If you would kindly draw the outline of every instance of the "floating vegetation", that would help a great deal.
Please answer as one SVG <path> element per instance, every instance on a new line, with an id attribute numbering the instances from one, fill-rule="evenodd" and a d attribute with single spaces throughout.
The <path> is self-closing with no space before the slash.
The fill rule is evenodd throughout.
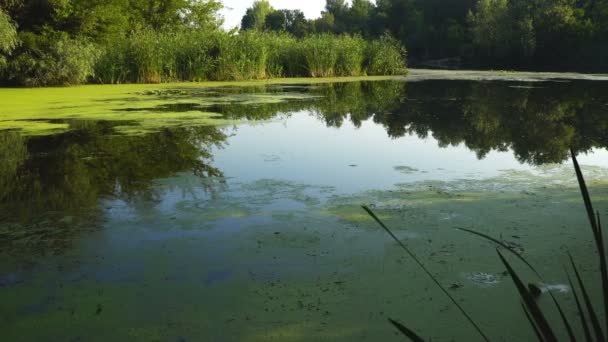
<path id="1" fill-rule="evenodd" d="M 350 78 L 273 80 L 269 81 L 189 83 L 185 84 L 88 86 L 64 88 L 0 89 L 0 101 L 3 105 L 0 111 L 0 130 L 14 130 L 25 136 L 50 135 L 70 130 L 72 121 L 108 121 L 125 123 L 114 127 L 116 132 L 127 135 L 135 135 L 157 131 L 166 128 L 218 125 L 227 125 L 236 121 L 225 119 L 223 113 L 217 111 L 217 106 L 231 105 L 258 106 L 317 99 L 323 95 L 292 91 L 284 92 L 280 91 L 266 92 L 264 86 L 287 84 L 322 84 L 332 82 L 353 82 L 365 80 L 387 80 L 391 77 L 352 77 Z"/>
<path id="2" fill-rule="evenodd" d="M 407 166 L 396 166 L 395 165 L 394 170 L 404 174 L 412 174 L 420 171 L 418 169 Z"/>
<path id="3" fill-rule="evenodd" d="M 565 284 L 541 284 L 543 285 L 539 288 L 541 289 L 543 293 L 552 292 L 558 292 L 556 293 L 566 294 L 571 292 L 571 287 Z"/>

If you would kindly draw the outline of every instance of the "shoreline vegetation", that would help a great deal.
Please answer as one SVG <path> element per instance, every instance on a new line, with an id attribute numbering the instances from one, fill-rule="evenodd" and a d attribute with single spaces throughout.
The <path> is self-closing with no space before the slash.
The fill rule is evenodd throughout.
<path id="1" fill-rule="evenodd" d="M 91 79 L 96 83 L 162 83 L 180 81 L 233 81 L 260 80 L 272 78 L 357 76 L 376 75 L 402 75 L 407 72 L 405 48 L 396 40 L 387 35 L 379 39 L 368 41 L 358 36 L 342 35 L 336 36 L 328 34 L 297 38 L 288 34 L 245 32 L 235 35 L 219 31 L 210 33 L 192 30 L 167 33 L 145 30 L 121 41 L 110 49 L 106 49 L 95 63 Z"/>
<path id="2" fill-rule="evenodd" d="M 226 28 L 220 11 L 224 6 L 221 0 L 61 0 L 10 0 L 0 2 L 0 86 L 31 86 L 74 85 L 86 83 L 158 83 L 188 81 L 234 81 L 289 77 L 322 77 L 406 74 L 407 66 L 446 69 L 460 69 L 606 72 L 608 51 L 608 0 L 565 1 L 561 0 L 454 0 L 449 3 L 435 0 L 386 0 L 374 2 L 367 0 L 327 0 L 320 18 L 309 19 L 299 10 L 274 9 L 268 0 L 255 0 L 242 18 L 240 27 Z"/>
<path id="3" fill-rule="evenodd" d="M 265 33 L 244 33 L 236 35 L 218 31 L 211 33 L 188 30 L 170 33 L 165 33 L 146 30 L 121 40 L 111 47 L 97 48 L 90 46 L 84 49 L 85 53 L 73 57 L 79 59 L 74 65 L 75 71 L 57 75 L 52 79 L 48 79 L 43 75 L 35 74 L 23 77 L 15 75 L 18 84 L 29 86 L 94 84 L 121 84 L 125 83 L 148 84 L 185 82 L 261 80 L 279 78 L 316 78 L 403 75 L 407 73 L 405 48 L 389 36 L 385 36 L 378 40 L 367 41 L 357 36 L 318 35 L 299 39 L 287 34 Z M 67 64 L 71 57 L 66 55 Z M 87 66 L 80 68 L 78 64 Z"/>
<path id="4" fill-rule="evenodd" d="M 18 59 L 9 64 L 2 76 L 5 85 L 33 87 L 48 86 L 63 86 L 85 84 L 150 84 L 186 82 L 263 80 L 281 78 L 317 78 L 407 75 L 406 51 L 400 42 L 388 35 L 375 40 L 368 40 L 356 35 L 336 35 L 324 34 L 298 38 L 286 33 L 260 32 L 245 32 L 234 34 L 217 30 L 209 32 L 200 30 L 184 29 L 168 32 L 145 29 L 113 42 L 111 46 L 102 47 L 89 42 L 79 41 L 66 38 L 56 43 L 49 59 L 30 63 Z"/>

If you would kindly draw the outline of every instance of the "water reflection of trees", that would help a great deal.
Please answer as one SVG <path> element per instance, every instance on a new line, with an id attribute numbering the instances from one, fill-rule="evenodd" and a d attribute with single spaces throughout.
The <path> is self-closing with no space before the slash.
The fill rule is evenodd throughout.
<path id="1" fill-rule="evenodd" d="M 512 151 L 520 161 L 535 165 L 566 160 L 569 147 L 581 152 L 608 145 L 608 86 L 598 82 L 539 83 L 533 88 L 528 84 L 430 81 L 417 83 L 391 82 L 362 82 L 293 87 L 286 90 L 311 95 L 297 100 L 252 104 L 215 104 L 212 109 L 232 119 L 263 120 L 300 111 L 308 111 L 331 127 L 340 127 L 348 120 L 358 128 L 367 120 L 384 126 L 390 137 L 396 138 L 412 134 L 423 138 L 431 135 L 442 146 L 465 145 L 483 159 L 490 151 Z M 51 136 L 25 138 L 14 132 L 0 132 L 0 249 L 25 252 L 61 250 L 81 231 L 96 227 L 104 216 L 100 198 L 119 198 L 128 202 L 143 198 L 149 200 L 155 200 L 154 180 L 171 176 L 179 172 L 193 172 L 206 179 L 221 182 L 222 172 L 212 166 L 212 147 L 223 144 L 227 138 L 222 128 L 211 126 L 167 129 L 154 133 L 133 136 L 117 135 L 111 122 L 73 121 L 70 132 Z M 230 89 L 231 94 L 246 91 L 284 93 L 286 89 L 274 86 L 270 88 Z M 200 182 L 213 191 L 214 181 Z"/>
<path id="2" fill-rule="evenodd" d="M 267 93 L 304 92 L 314 96 L 291 101 L 250 104 L 215 104 L 214 109 L 233 119 L 263 120 L 298 111 L 308 111 L 331 127 L 340 127 L 347 119 L 359 128 L 367 119 L 384 126 L 389 136 L 395 138 L 413 134 L 423 138 L 431 135 L 442 146 L 464 144 L 482 158 L 490 152 L 511 150 L 520 161 L 535 164 L 565 161 L 570 147 L 578 151 L 588 151 L 593 147 L 608 147 L 608 84 L 583 82 L 523 84 L 518 83 L 433 81 L 410 83 L 385 81 L 328 84 L 324 85 L 258 88 L 230 88 L 213 92 L 213 97 L 226 91 L 230 95 L 246 92 Z M 223 143 L 227 138 L 220 127 L 195 127 L 163 130 L 157 133 L 133 136 L 116 135 L 110 122 L 73 121 L 71 132 L 47 137 L 24 138 L 13 132 L 0 133 L 0 153 L 3 157 L 0 166 L 0 212 L 14 218 L 31 218 L 31 213 L 50 208 L 66 211 L 96 205 L 99 198 L 117 196 L 128 200 L 135 197 L 153 198 L 152 181 L 181 171 L 193 172 L 207 178 L 221 177 L 221 171 L 211 166 L 212 155 L 211 147 Z"/>
<path id="3" fill-rule="evenodd" d="M 385 82 L 364 82 L 329 84 L 301 88 L 318 98 L 296 101 L 254 105 L 235 105 L 215 106 L 214 109 L 233 119 L 268 119 L 280 114 L 306 110 L 311 112 L 330 127 L 340 127 L 346 120 L 358 127 L 367 119 L 383 125 L 390 137 L 395 138 L 413 134 L 422 138 L 432 135 L 442 147 L 464 144 L 482 159 L 491 151 L 503 151 L 512 150 L 518 160 L 534 165 L 563 162 L 567 159 L 570 146 L 581 153 L 596 147 L 608 147 L 608 85 L 600 82 L 559 82 L 539 83 L 436 81 L 406 83 L 389 81 Z"/>
<path id="4" fill-rule="evenodd" d="M 587 151 L 595 147 L 607 147 L 608 143 L 606 132 L 608 127 L 607 86 L 602 84 L 568 83 L 542 83 L 535 87 L 524 86 L 507 83 L 470 83 L 466 82 L 450 83 L 449 87 L 438 82 L 423 82 L 408 87 L 408 101 L 404 102 L 397 111 L 388 115 L 375 115 L 374 121 L 383 124 L 392 137 L 399 137 L 408 134 L 415 134 L 421 137 L 431 134 L 441 146 L 464 144 L 482 158 L 492 150 L 503 151 L 511 149 L 518 160 L 535 165 L 547 163 L 562 162 L 568 158 L 568 151 L 571 147 L 580 152 Z"/>
<path id="5" fill-rule="evenodd" d="M 112 122 L 73 122 L 71 132 L 58 135 L 25 139 L 12 132 L 0 133 L 0 152 L 3 158 L 0 168 L 0 245 L 5 252 L 29 253 L 61 250 L 74 234 L 95 228 L 103 219 L 103 209 L 99 200 L 106 198 L 119 198 L 127 202 L 139 199 L 155 200 L 155 195 L 153 180 L 173 175 L 178 172 L 193 172 L 201 177 L 222 179 L 222 172 L 211 165 L 213 146 L 224 144 L 226 135 L 216 127 L 198 127 L 164 130 L 157 133 L 138 136 L 115 135 L 112 131 Z M 208 181 L 200 185 L 214 186 Z"/>

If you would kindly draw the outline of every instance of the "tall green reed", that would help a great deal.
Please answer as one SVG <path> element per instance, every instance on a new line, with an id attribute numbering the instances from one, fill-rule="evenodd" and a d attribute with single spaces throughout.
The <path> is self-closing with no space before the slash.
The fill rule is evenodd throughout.
<path id="1" fill-rule="evenodd" d="M 335 76 L 336 65 L 338 58 L 338 53 L 336 47 L 335 37 L 328 34 L 323 35 L 316 35 L 305 38 L 302 40 L 303 53 L 306 63 L 306 67 L 310 77 L 330 77 Z"/>
<path id="2" fill-rule="evenodd" d="M 219 41 L 219 52 L 217 69 L 213 78 L 216 80 L 240 80 L 263 79 L 267 77 L 266 66 L 268 59 L 268 46 L 265 41 L 264 36 L 253 32 L 243 32 L 236 36 L 224 35 Z"/>
<path id="3" fill-rule="evenodd" d="M 337 58 L 335 70 L 337 75 L 342 76 L 360 76 L 365 74 L 364 64 L 366 53 L 367 43 L 361 36 L 355 36 L 343 35 L 335 38 L 335 48 L 337 51 Z"/>
<path id="4" fill-rule="evenodd" d="M 176 31 L 162 32 L 149 29 L 142 29 L 133 32 L 129 37 L 118 39 L 105 48 L 101 57 L 95 66 L 95 81 L 102 83 L 124 83 L 129 82 L 152 83 L 179 81 L 232 80 L 246 80 L 285 77 L 313 77 L 358 76 L 368 74 L 380 74 L 384 71 L 392 75 L 405 72 L 405 62 L 402 48 L 394 41 L 379 43 L 382 51 L 393 57 L 380 61 L 375 50 L 369 48 L 369 43 L 359 36 L 344 35 L 340 36 L 326 34 L 300 38 L 283 33 L 249 31 L 236 34 L 220 31 L 207 31 L 191 29 L 181 29 Z"/>

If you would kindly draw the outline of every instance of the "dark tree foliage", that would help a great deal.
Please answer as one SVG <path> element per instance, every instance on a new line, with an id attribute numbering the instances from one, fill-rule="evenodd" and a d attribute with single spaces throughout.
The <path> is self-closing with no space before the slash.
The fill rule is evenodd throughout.
<path id="1" fill-rule="evenodd" d="M 277 10 L 267 14 L 264 25 L 264 29 L 272 31 L 287 32 L 299 38 L 311 33 L 312 26 L 310 22 L 306 20 L 304 13 L 298 10 Z"/>
<path id="2" fill-rule="evenodd" d="M 6 64 L 6 57 L 10 55 L 16 46 L 17 42 L 17 33 L 16 28 L 10 17 L 0 10 L 0 71 L 1 73 Z"/>
<path id="3" fill-rule="evenodd" d="M 85 82 L 93 73 L 93 67 L 103 47 L 110 47 L 135 32 L 143 29 L 168 30 L 191 28 L 206 30 L 218 30 L 221 23 L 218 19 L 217 13 L 222 7 L 221 2 L 217 0 L 0 0 L 0 83 L 31 85 L 71 84 Z"/>
<path id="4" fill-rule="evenodd" d="M 444 59 L 454 60 L 462 66 L 490 68 L 513 68 L 543 70 L 594 70 L 605 71 L 608 67 L 608 0 L 378 0 L 374 2 L 367 0 L 353 0 L 350 5 L 346 0 L 328 0 L 320 18 L 308 21 L 309 25 L 302 25 L 298 35 L 315 33 L 356 34 L 370 38 L 377 38 L 388 32 L 407 47 L 411 65 L 441 66 Z M 285 17 L 270 7 L 270 12 L 263 17 L 268 23 L 259 25 L 267 30 L 286 31 Z M 252 26 L 242 26 L 246 30 Z"/>
<path id="5" fill-rule="evenodd" d="M 242 19 L 241 24 L 241 31 L 252 30 L 263 30 L 267 16 L 271 13 L 275 11 L 274 9 L 267 0 L 258 0 L 254 2 L 252 7 L 247 9 L 246 13 Z"/>

